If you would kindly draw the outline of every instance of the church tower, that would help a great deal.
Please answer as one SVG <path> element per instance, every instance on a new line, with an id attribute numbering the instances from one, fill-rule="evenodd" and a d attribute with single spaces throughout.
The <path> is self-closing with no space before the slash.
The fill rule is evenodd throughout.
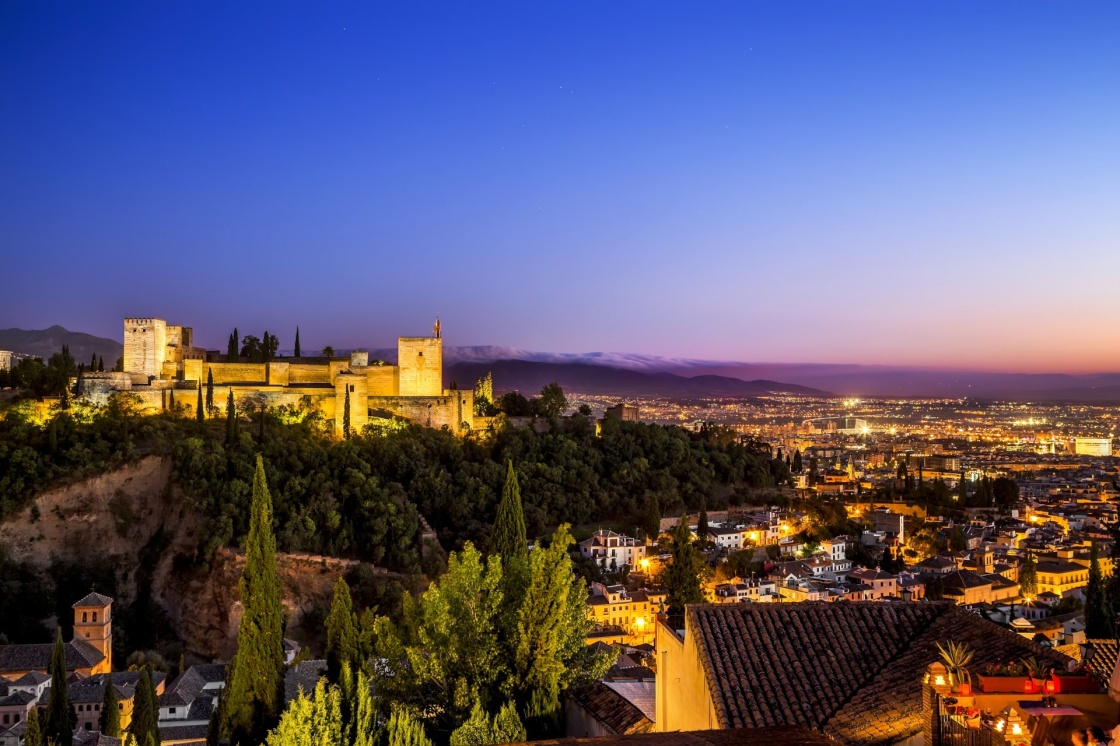
<path id="1" fill-rule="evenodd" d="M 111 605 L 114 600 L 93 591 L 73 605 L 74 611 L 74 638 L 82 640 L 103 654 L 104 660 L 102 664 L 94 668 L 94 673 L 108 672 L 112 670 L 112 650 Z"/>

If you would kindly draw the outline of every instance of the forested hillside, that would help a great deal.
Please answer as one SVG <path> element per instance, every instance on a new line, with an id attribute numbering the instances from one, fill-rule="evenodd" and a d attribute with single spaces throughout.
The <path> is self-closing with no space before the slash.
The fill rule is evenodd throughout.
<path id="1" fill-rule="evenodd" d="M 358 558 L 403 571 L 419 570 L 418 515 L 425 516 L 448 549 L 470 540 L 485 548 L 507 462 L 512 462 L 520 481 L 529 536 L 539 535 L 561 522 L 618 521 L 645 527 L 661 514 L 709 503 L 738 486 L 763 487 L 786 480 L 785 463 L 740 444 L 736 436 L 718 428 L 695 434 L 676 427 L 605 421 L 597 435 L 595 423 L 582 415 L 559 419 L 548 432 L 509 428 L 465 440 L 443 431 L 408 426 L 390 431 L 373 431 L 346 441 L 332 441 L 315 413 L 284 409 L 262 412 L 243 411 L 237 423 L 196 421 L 185 413 L 142 416 L 134 412 L 124 395 L 105 408 L 70 407 L 46 424 L 35 423 L 26 405 L 9 407 L 0 423 L 0 519 L 27 505 L 37 491 L 61 481 L 107 469 L 149 453 L 172 454 L 175 479 L 210 524 L 198 558 L 203 559 L 219 545 L 239 546 L 246 531 L 255 454 L 262 453 L 273 490 L 278 543 L 281 551 L 310 551 Z"/>

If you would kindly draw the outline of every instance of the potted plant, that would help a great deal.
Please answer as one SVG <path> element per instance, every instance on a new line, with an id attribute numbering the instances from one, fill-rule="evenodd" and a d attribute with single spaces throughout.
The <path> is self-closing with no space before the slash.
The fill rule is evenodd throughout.
<path id="1" fill-rule="evenodd" d="M 964 643 L 959 643 L 949 640 L 943 648 L 939 642 L 936 644 L 950 677 L 950 683 L 953 687 L 953 691 L 967 696 L 971 694 L 971 674 L 967 667 L 973 659 L 975 653 Z"/>
<path id="2" fill-rule="evenodd" d="M 1067 673 L 1060 673 L 1056 670 L 1052 671 L 1051 678 L 1047 685 L 1047 691 L 1053 693 L 1099 693 L 1102 689 L 1100 683 L 1090 670 L 1084 664 L 1075 667 Z"/>
<path id="3" fill-rule="evenodd" d="M 1004 664 L 989 664 L 983 669 L 983 673 L 978 675 L 978 679 L 981 691 L 988 693 L 1032 693 L 1037 691 L 1023 664 L 1018 662 L 1011 662 Z"/>
<path id="4" fill-rule="evenodd" d="M 1028 675 L 1032 681 L 1034 691 L 1041 692 L 1045 690 L 1046 681 L 1053 667 L 1047 665 L 1036 658 L 1032 656 L 1021 660 L 1022 665 Z"/>

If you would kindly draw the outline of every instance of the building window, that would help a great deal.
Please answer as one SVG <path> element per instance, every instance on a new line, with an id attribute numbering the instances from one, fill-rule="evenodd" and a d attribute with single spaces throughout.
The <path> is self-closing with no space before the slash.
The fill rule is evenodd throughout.
<path id="1" fill-rule="evenodd" d="M 92 622 L 96 623 L 98 621 L 97 618 L 97 613 L 95 610 L 92 614 Z"/>
<path id="2" fill-rule="evenodd" d="M 88 621 L 87 616 L 87 612 L 82 612 L 82 622 L 85 623 Z"/>
<path id="3" fill-rule="evenodd" d="M 176 709 L 175 707 L 171 707 L 170 709 L 169 707 L 169 714 L 174 714 L 176 713 Z"/>

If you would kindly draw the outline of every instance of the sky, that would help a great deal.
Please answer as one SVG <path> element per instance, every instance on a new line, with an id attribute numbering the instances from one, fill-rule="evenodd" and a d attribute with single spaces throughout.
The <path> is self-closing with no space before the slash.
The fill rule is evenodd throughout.
<path id="1" fill-rule="evenodd" d="M 719 360 L 882 364 L 1030 372 L 1120 371 L 1120 4 L 1109 2 L 650 2 L 83 2 L 9 0 L 0 14 L 0 328 L 61 326 L 119 339 L 124 316 L 154 316 L 194 328 L 200 343 L 222 349 L 230 331 L 275 333 L 286 350 L 298 323 L 304 348 L 390 347 L 397 336 L 426 334 L 439 313 L 447 345 L 495 345 L 556 352 L 613 351 Z"/>

